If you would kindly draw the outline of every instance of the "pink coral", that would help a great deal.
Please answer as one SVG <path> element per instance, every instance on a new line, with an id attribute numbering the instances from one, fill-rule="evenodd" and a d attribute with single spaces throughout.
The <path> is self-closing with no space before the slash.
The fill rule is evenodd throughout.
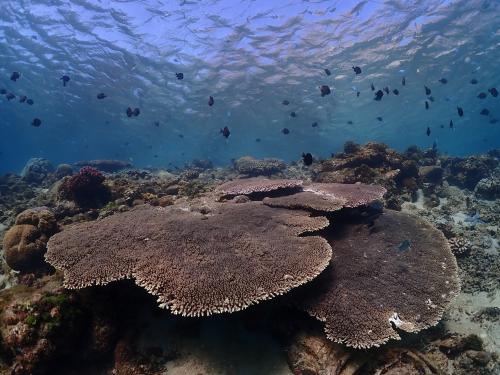
<path id="1" fill-rule="evenodd" d="M 79 173 L 65 180 L 59 188 L 59 193 L 62 198 L 74 201 L 80 206 L 95 207 L 100 206 L 108 201 L 110 194 L 108 189 L 103 184 L 105 178 L 101 172 L 94 168 L 86 166 L 82 168 Z"/>

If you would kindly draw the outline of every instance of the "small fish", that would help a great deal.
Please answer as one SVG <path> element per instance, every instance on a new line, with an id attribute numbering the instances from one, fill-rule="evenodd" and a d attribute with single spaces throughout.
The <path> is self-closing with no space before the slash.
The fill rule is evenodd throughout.
<path id="1" fill-rule="evenodd" d="M 402 79 L 402 85 L 405 86 L 406 84 L 406 80 L 404 76 Z"/>
<path id="2" fill-rule="evenodd" d="M 439 79 L 439 82 L 443 84 L 447 84 L 447 82 L 448 82 L 446 78 L 443 78 Z"/>
<path id="3" fill-rule="evenodd" d="M 292 111 L 290 114 L 290 116 L 294 118 L 298 116 L 297 115 L 296 112 Z"/>
<path id="4" fill-rule="evenodd" d="M 128 107 L 126 110 L 127 117 L 129 117 L 129 118 L 133 116 L 133 111 L 131 107 Z"/>
<path id="5" fill-rule="evenodd" d="M 428 99 L 432 102 L 436 101 L 434 100 L 436 99 L 432 96 L 429 96 Z"/>
<path id="6" fill-rule="evenodd" d="M 178 134 L 179 139 L 180 138 L 184 138 L 184 135 L 182 134 Z"/>
<path id="7" fill-rule="evenodd" d="M 328 87 L 330 86 L 325 85 L 321 85 L 320 87 L 321 97 L 323 97 L 330 94 L 331 92 L 330 88 Z"/>
<path id="8" fill-rule="evenodd" d="M 494 124 L 498 122 L 498 119 L 494 118 L 491 118 L 489 122 L 490 124 Z"/>
<path id="9" fill-rule="evenodd" d="M 349 120 L 348 119 L 347 124 L 352 125 L 353 125 L 353 121 Z"/>
<path id="10" fill-rule="evenodd" d="M 230 136 L 230 132 L 228 127 L 226 126 L 222 129 L 220 129 L 220 134 L 221 134 L 226 138 L 228 138 Z"/>
<path id="11" fill-rule="evenodd" d="M 97 94 L 97 99 L 101 100 L 102 99 L 106 98 L 107 97 L 104 93 L 101 93 Z"/>
<path id="12" fill-rule="evenodd" d="M 462 117 L 463 117 L 464 113 L 463 108 L 457 106 L 457 111 L 459 116 Z"/>
<path id="13" fill-rule="evenodd" d="M 184 78 L 184 74 L 182 73 L 175 73 L 176 77 L 178 80 L 182 80 Z"/>
<path id="14" fill-rule="evenodd" d="M 209 106 L 213 106 L 214 104 L 214 98 L 211 96 L 209 96 L 208 104 Z"/>
<path id="15" fill-rule="evenodd" d="M 378 90 L 375 94 L 375 96 L 374 100 L 379 101 L 382 99 L 383 95 L 384 95 L 382 90 Z"/>
<path id="16" fill-rule="evenodd" d="M 491 112 L 487 109 L 485 108 L 481 110 L 480 114 L 486 116 L 488 116 L 490 113 Z"/>
<path id="17" fill-rule="evenodd" d="M 26 102 L 27 98 L 25 95 L 21 95 L 19 98 L 19 102 L 22 103 Z"/>
<path id="18" fill-rule="evenodd" d="M 7 92 L 7 90 L 2 88 L 1 90 L 0 88 L 0 93 L 1 95 L 5 95 Z"/>
<path id="19" fill-rule="evenodd" d="M 287 100 L 283 100 L 282 102 L 283 103 L 281 104 L 286 106 L 290 104 L 291 103 Z"/>
<path id="20" fill-rule="evenodd" d="M 68 75 L 64 75 L 60 78 L 63 82 L 63 87 L 66 87 L 66 84 L 70 81 L 70 77 Z"/>
<path id="21" fill-rule="evenodd" d="M 261 142 L 261 139 L 260 138 L 256 138 L 255 141 L 256 142 Z"/>
<path id="22" fill-rule="evenodd" d="M 309 166 L 313 163 L 313 158 L 311 153 L 302 153 L 302 156 L 304 165 Z"/>
<path id="23" fill-rule="evenodd" d="M 454 127 L 453 121 L 451 120 L 450 119 L 449 128 L 451 129 L 455 128 Z"/>
<path id="24" fill-rule="evenodd" d="M 313 122 L 311 125 L 313 128 L 316 127 L 318 127 L 318 122 Z"/>
<path id="25" fill-rule="evenodd" d="M 287 128 L 283 128 L 281 132 L 286 135 L 290 133 L 290 130 Z"/>
<path id="26" fill-rule="evenodd" d="M 42 123 L 40 119 L 38 118 L 34 118 L 32 122 L 31 121 L 31 125 L 35 127 L 39 127 L 41 124 Z"/>
<path id="27" fill-rule="evenodd" d="M 132 113 L 134 117 L 136 117 L 140 114 L 140 110 L 139 108 L 135 108 L 133 111 L 133 113 Z"/>
<path id="28" fill-rule="evenodd" d="M 428 110 L 429 109 L 429 105 L 428 101 L 425 101 L 425 109 Z"/>
<path id="29" fill-rule="evenodd" d="M 383 90 L 387 93 L 385 94 L 389 94 L 390 91 L 388 87 L 386 86 Z"/>
<path id="30" fill-rule="evenodd" d="M 483 92 L 479 93 L 477 97 L 480 99 L 483 99 L 487 97 L 487 94 Z"/>
<path id="31" fill-rule="evenodd" d="M 360 67 L 358 66 L 353 66 L 352 68 L 354 71 L 356 75 L 358 75 L 362 73 L 362 71 Z"/>
<path id="32" fill-rule="evenodd" d="M 359 97 L 360 95 L 360 91 L 357 91 L 356 96 Z"/>
<path id="33" fill-rule="evenodd" d="M 373 83 L 371 83 L 371 90 L 374 91 L 375 91 L 375 85 L 374 87 Z"/>
<path id="34" fill-rule="evenodd" d="M 427 96 L 431 95 L 431 89 L 426 86 L 424 86 L 426 95 Z"/>
<path id="35" fill-rule="evenodd" d="M 15 95 L 13 93 L 9 93 L 7 94 L 6 95 L 6 99 L 9 101 L 15 98 Z"/>
<path id="36" fill-rule="evenodd" d="M 394 89 L 393 92 L 394 95 L 399 95 L 399 90 L 398 89 Z"/>
<path id="37" fill-rule="evenodd" d="M 470 80 L 470 83 L 474 85 L 478 83 L 477 79 L 474 79 L 474 78 Z"/>
<path id="38" fill-rule="evenodd" d="M 383 118 L 381 117 L 376 117 L 377 120 L 381 122 L 383 121 Z"/>
<path id="39" fill-rule="evenodd" d="M 331 75 L 331 71 L 329 69 L 325 68 L 324 71 L 327 76 L 330 76 Z"/>
<path id="40" fill-rule="evenodd" d="M 15 82 L 20 78 L 20 73 L 18 72 L 13 72 L 10 77 L 11 80 Z"/>
<path id="41" fill-rule="evenodd" d="M 34 103 L 33 99 L 27 99 L 26 103 L 29 105 L 33 105 Z"/>
<path id="42" fill-rule="evenodd" d="M 427 136 L 430 136 L 431 132 L 430 126 L 429 128 L 428 126 L 426 132 Z"/>
<path id="43" fill-rule="evenodd" d="M 410 240 L 407 239 L 403 241 L 397 246 L 397 250 L 400 252 L 404 252 L 410 250 L 411 246 L 411 244 Z"/>
<path id="44" fill-rule="evenodd" d="M 496 88 L 493 87 L 493 88 L 488 89 L 488 90 L 493 97 L 497 97 L 498 96 L 498 92 Z"/>

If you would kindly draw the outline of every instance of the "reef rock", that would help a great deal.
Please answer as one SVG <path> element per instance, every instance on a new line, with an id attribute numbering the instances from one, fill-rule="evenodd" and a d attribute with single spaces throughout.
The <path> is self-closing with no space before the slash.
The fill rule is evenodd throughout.
<path id="1" fill-rule="evenodd" d="M 434 165 L 430 166 L 423 166 L 419 168 L 419 175 L 423 182 L 426 183 L 430 183 L 436 185 L 440 184 L 442 182 L 443 174 L 443 170 L 441 167 Z"/>
<path id="2" fill-rule="evenodd" d="M 28 160 L 21 173 L 22 178 L 27 182 L 36 184 L 40 183 L 50 175 L 54 170 L 53 166 L 49 160 L 42 158 L 33 158 Z"/>
<path id="3" fill-rule="evenodd" d="M 500 198 L 500 170 L 492 176 L 479 180 L 474 190 L 475 195 L 482 199 L 493 200 Z"/>
<path id="4" fill-rule="evenodd" d="M 234 168 L 241 174 L 249 176 L 267 176 L 275 174 L 281 172 L 286 169 L 286 164 L 281 160 L 273 158 L 257 159 L 249 156 L 245 156 L 238 159 L 233 162 Z"/>
<path id="5" fill-rule="evenodd" d="M 443 160 L 442 165 L 446 170 L 447 178 L 448 182 L 457 186 L 466 188 L 473 191 L 477 183 L 482 179 L 489 177 L 493 170 L 497 167 L 499 163 L 498 159 L 487 156 L 472 156 L 464 159 L 456 157 Z"/>
<path id="6" fill-rule="evenodd" d="M 315 170 L 314 182 L 354 183 L 359 182 L 366 184 L 376 184 L 385 187 L 388 191 L 386 197 L 386 203 L 389 208 L 400 210 L 401 206 L 401 196 L 406 193 L 410 195 L 418 190 L 418 169 L 417 162 L 407 159 L 396 151 L 391 149 L 386 144 L 371 143 L 361 146 L 349 142 L 344 145 L 344 152 L 336 155 L 330 159 L 323 161 Z"/>
<path id="7" fill-rule="evenodd" d="M 67 176 L 71 176 L 73 173 L 73 168 L 68 164 L 59 164 L 56 169 L 54 173 L 55 177 L 58 179 L 60 179 Z"/>
<path id="8" fill-rule="evenodd" d="M 105 172 L 115 172 L 124 169 L 132 167 L 131 163 L 118 160 L 89 160 L 87 161 L 80 161 L 74 164 L 77 166 L 82 167 L 88 166 L 99 170 Z"/>

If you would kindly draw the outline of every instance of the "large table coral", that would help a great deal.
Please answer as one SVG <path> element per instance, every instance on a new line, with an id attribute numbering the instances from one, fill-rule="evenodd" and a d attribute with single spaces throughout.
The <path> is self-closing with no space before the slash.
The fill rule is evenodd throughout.
<path id="1" fill-rule="evenodd" d="M 47 262 L 64 271 L 66 287 L 80 288 L 96 284 L 104 284 L 121 279 L 130 278 L 156 296 L 160 305 L 185 316 L 199 316 L 241 310 L 257 302 L 274 297 L 311 280 L 324 270 L 331 258 L 332 251 L 325 239 L 317 236 L 299 237 L 304 233 L 319 230 L 329 225 L 325 217 L 311 217 L 306 212 L 269 208 L 258 201 L 244 204 L 223 204 L 209 216 L 173 208 L 155 208 L 147 206 L 93 222 L 80 224 L 68 228 L 50 239 L 46 256 Z"/>
<path id="2" fill-rule="evenodd" d="M 313 316 L 324 322 L 327 335 L 333 341 L 360 348 L 382 345 L 390 339 L 400 338 L 397 329 L 409 332 L 416 332 L 437 324 L 449 303 L 459 290 L 456 261 L 443 234 L 426 222 L 410 215 L 388 210 L 375 220 L 352 222 L 337 222 L 324 234 L 335 250 L 335 256 L 327 270 L 310 285 L 306 286 L 295 297 L 298 304 Z"/>

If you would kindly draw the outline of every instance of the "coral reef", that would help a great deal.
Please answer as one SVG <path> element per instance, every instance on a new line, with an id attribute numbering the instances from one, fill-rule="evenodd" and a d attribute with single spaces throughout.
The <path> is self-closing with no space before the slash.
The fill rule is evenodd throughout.
<path id="1" fill-rule="evenodd" d="M 30 209 L 25 211 L 18 215 L 14 226 L 6 232 L 3 241 L 4 256 L 7 264 L 15 270 L 23 272 L 36 271 L 44 266 L 43 257 L 46 250 L 46 245 L 49 237 L 58 231 L 58 226 L 54 216 L 45 206 L 37 209 Z"/>
<path id="2" fill-rule="evenodd" d="M 257 176 L 269 176 L 281 172 L 286 169 L 286 164 L 282 161 L 278 159 L 271 158 L 261 159 L 256 159 L 249 156 L 245 156 L 238 159 L 233 162 L 234 168 L 240 174 L 252 177 Z"/>
<path id="3" fill-rule="evenodd" d="M 21 177 L 27 182 L 36 184 L 40 183 L 50 175 L 54 170 L 53 166 L 49 160 L 42 158 L 33 158 L 28 160 L 21 173 Z"/>
<path id="4" fill-rule="evenodd" d="M 295 200 L 302 204 L 305 198 L 288 194 L 306 190 L 311 180 L 327 179 L 382 184 L 388 191 L 385 197 L 386 206 L 413 213 L 432 223 L 444 233 L 457 261 L 462 289 L 460 294 L 451 304 L 442 324 L 413 336 L 400 332 L 402 340 L 381 347 L 360 351 L 332 342 L 324 336 L 322 324 L 296 308 L 297 304 L 283 304 L 304 291 L 312 295 L 324 290 L 330 269 L 343 262 L 345 250 L 342 239 L 332 242 L 332 233 L 353 230 L 352 244 L 369 238 L 364 250 L 349 252 L 358 262 L 349 274 L 361 279 L 365 273 L 361 267 L 372 258 L 370 248 L 382 234 L 386 240 L 398 234 L 380 223 L 380 208 L 362 207 L 326 213 L 331 224 L 314 235 L 328 238 L 333 248 L 333 262 L 317 278 L 279 298 L 258 305 L 241 313 L 202 319 L 176 317 L 157 308 L 154 298 L 130 281 L 113 282 L 106 286 L 70 291 L 63 289 L 59 273 L 47 279 L 43 263 L 21 274 L 11 271 L 4 265 L 0 278 L 0 293 L 0 374 L 126 374 L 251 372 L 249 368 L 260 369 L 252 373 L 315 374 L 334 372 L 343 375 L 450 373 L 461 375 L 493 375 L 500 371 L 497 351 L 498 323 L 498 299 L 500 264 L 498 237 L 500 202 L 498 198 L 498 149 L 482 156 L 451 158 L 439 154 L 436 149 L 423 150 L 413 147 L 400 154 L 379 144 L 358 145 L 346 143 L 343 153 L 305 168 L 301 160 L 274 171 L 277 177 L 303 181 L 302 186 L 252 195 L 252 189 L 220 201 L 221 183 L 235 179 L 241 172 L 231 168 L 214 167 L 209 161 L 191 161 L 182 170 L 126 169 L 107 175 L 103 184 L 109 191 L 109 202 L 90 207 L 77 205 L 71 201 L 56 199 L 55 194 L 72 173 L 70 165 L 63 165 L 55 171 L 42 174 L 35 184 L 13 174 L 0 176 L 0 236 L 18 220 L 16 226 L 28 226 L 16 236 L 29 246 L 31 234 L 46 231 L 40 244 L 39 253 L 45 252 L 45 242 L 60 224 L 71 233 L 73 223 L 89 222 L 97 228 L 106 218 L 112 221 L 129 212 L 131 224 L 141 219 L 132 217 L 145 204 L 185 213 L 189 224 L 181 235 L 191 239 L 201 237 L 205 223 L 221 215 L 221 205 L 238 206 L 246 213 L 240 228 L 248 228 L 248 207 L 267 196 Z M 392 323 L 413 322 L 397 304 L 407 294 L 441 292 L 428 284 L 434 278 L 425 276 L 434 269 L 432 263 L 410 287 L 405 287 L 418 268 L 399 261 L 419 251 L 418 243 L 404 231 L 393 246 L 378 246 L 382 253 L 396 253 L 390 260 L 375 262 L 366 273 L 367 281 L 372 270 L 378 270 L 369 283 L 386 280 L 384 271 L 391 265 L 399 268 L 401 275 L 393 275 L 389 287 L 365 288 L 353 297 L 338 298 L 335 307 L 340 315 L 346 305 L 351 309 L 344 321 L 351 324 L 336 327 L 365 327 L 355 321 L 366 308 L 363 296 L 369 293 L 371 299 L 399 313 L 390 317 Z M 126 230 L 126 248 L 135 243 L 150 249 L 167 241 L 146 231 L 148 219 L 136 225 L 142 231 Z M 252 242 L 255 235 L 225 222 L 218 228 L 217 244 L 230 243 L 225 236 Z M 103 264 L 101 259 L 87 249 L 74 254 L 74 259 L 82 259 L 81 266 L 106 278 L 110 268 L 94 266 L 90 259 Z M 432 296 L 423 307 L 418 297 L 406 309 L 417 308 L 423 313 L 418 324 L 426 325 L 427 318 L 441 308 Z M 197 268 L 187 275 L 210 275 L 211 258 L 194 251 Z M 216 290 L 226 282 L 234 283 L 240 273 L 222 272 L 217 287 L 207 282 L 207 287 Z M 50 220 L 37 220 L 37 210 L 19 215 L 25 208 L 49 206 Z M 251 330 L 245 333 L 234 332 L 234 322 L 242 320 Z M 405 288 L 394 298 L 376 297 L 397 287 Z M 376 341 L 378 331 L 369 335 L 363 332 L 358 335 L 364 343 Z M 266 217 L 259 225 L 262 237 L 272 230 Z M 258 335 L 262 332 L 278 342 L 271 347 Z M 290 236 L 286 235 L 274 244 L 273 248 L 285 247 Z M 182 265 L 161 270 L 162 276 L 186 267 Z M 287 283 L 293 283 L 292 274 L 287 270 L 283 277 Z M 175 286 L 192 292 L 193 287 L 180 282 Z M 377 323 L 376 315 L 365 313 L 366 319 Z M 252 184 L 252 178 L 233 182 L 237 188 L 243 181 Z M 286 369 L 284 352 L 288 353 L 290 372 Z M 277 270 L 272 261 L 267 271 L 274 274 Z M 259 267 L 253 266 L 244 273 L 255 274 Z M 152 278 L 142 281 L 153 287 L 156 282 Z M 264 265 L 268 252 L 263 252 L 259 259 Z M 429 232 L 441 241 L 442 237 L 429 227 Z M 278 364 L 263 360 L 263 352 L 267 359 L 283 361 Z M 446 272 L 435 270 L 436 277 L 444 277 Z M 338 270 L 344 285 L 351 284 Z M 188 276 L 175 276 L 175 280 L 189 280 Z M 211 242 L 204 234 L 202 247 Z M 234 256 L 254 251 L 249 247 Z M 177 256 L 178 260 L 193 259 L 189 256 Z M 211 246 L 209 251 L 219 251 L 220 246 Z M 305 327 L 314 327 L 314 332 L 304 332 Z M 55 321 L 60 329 L 50 330 Z M 303 254 L 301 262 L 311 258 Z M 279 198 L 265 198 L 266 203 Z M 224 329 L 233 336 L 223 336 Z M 480 336 L 466 336 L 473 331 Z M 259 348 L 253 354 L 251 345 Z"/>
<path id="5" fill-rule="evenodd" d="M 105 177 L 97 170 L 91 167 L 83 167 L 77 174 L 64 180 L 60 186 L 59 185 L 58 193 L 61 198 L 76 202 L 79 206 L 92 208 L 93 207 L 100 207 L 109 201 L 110 197 L 109 189 L 103 184 Z"/>

